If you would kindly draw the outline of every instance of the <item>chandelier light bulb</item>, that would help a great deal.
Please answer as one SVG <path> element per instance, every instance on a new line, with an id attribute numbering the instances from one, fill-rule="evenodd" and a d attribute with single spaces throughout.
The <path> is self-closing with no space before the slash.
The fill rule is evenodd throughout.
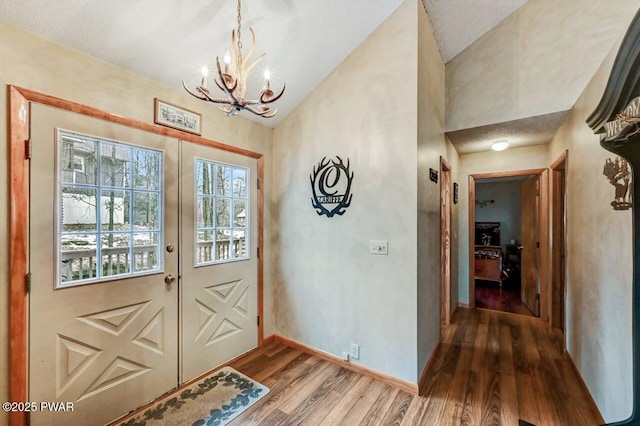
<path id="1" fill-rule="evenodd" d="M 207 79 L 209 72 L 207 65 L 206 64 L 202 66 L 201 72 L 202 74 L 201 87 L 206 90 L 207 88 Z"/>
<path id="2" fill-rule="evenodd" d="M 271 74 L 269 68 L 267 67 L 264 72 L 264 77 L 266 81 L 270 80 L 271 76 Z"/>

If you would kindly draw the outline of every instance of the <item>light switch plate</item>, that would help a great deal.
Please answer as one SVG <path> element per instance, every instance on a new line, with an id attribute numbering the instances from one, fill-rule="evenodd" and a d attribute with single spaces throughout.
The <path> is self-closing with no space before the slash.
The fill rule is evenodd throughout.
<path id="1" fill-rule="evenodd" d="M 370 242 L 370 254 L 384 255 L 388 255 L 388 241 L 384 241 L 372 240 Z"/>

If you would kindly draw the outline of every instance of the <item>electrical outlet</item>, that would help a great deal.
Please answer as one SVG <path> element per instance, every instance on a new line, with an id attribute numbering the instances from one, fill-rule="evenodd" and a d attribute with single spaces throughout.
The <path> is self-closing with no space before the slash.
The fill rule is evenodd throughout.
<path id="1" fill-rule="evenodd" d="M 388 241 L 379 241 L 371 240 L 370 243 L 370 254 L 384 255 L 388 255 Z"/>
<path id="2" fill-rule="evenodd" d="M 351 343 L 350 350 L 350 358 L 355 359 L 359 359 L 360 355 L 360 350 L 359 345 L 355 344 L 356 343 Z"/>

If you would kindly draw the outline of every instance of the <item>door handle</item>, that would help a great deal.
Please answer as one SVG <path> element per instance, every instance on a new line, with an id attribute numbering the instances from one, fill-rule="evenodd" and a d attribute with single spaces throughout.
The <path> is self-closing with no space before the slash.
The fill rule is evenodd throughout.
<path id="1" fill-rule="evenodd" d="M 176 279 L 172 274 L 167 274 L 169 275 L 165 276 L 164 281 L 167 285 L 170 285 L 174 283 Z"/>

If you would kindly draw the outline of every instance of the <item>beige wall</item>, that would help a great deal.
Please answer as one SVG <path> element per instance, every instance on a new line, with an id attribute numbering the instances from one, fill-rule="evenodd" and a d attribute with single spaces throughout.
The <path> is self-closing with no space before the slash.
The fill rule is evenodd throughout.
<path id="1" fill-rule="evenodd" d="M 417 221 L 418 231 L 417 246 L 418 296 L 417 300 L 418 318 L 418 372 L 423 370 L 439 339 L 440 330 L 440 182 L 436 184 L 429 180 L 429 167 L 440 171 L 440 156 L 444 157 L 452 168 L 451 181 L 456 181 L 458 166 L 458 155 L 444 135 L 445 71 L 443 62 L 433 34 L 433 29 L 423 5 L 419 1 L 418 10 L 418 105 L 417 182 L 418 200 Z M 453 258 L 457 250 L 456 224 L 457 205 L 452 207 L 452 230 L 451 249 Z M 451 281 L 453 288 L 451 302 L 453 306 L 457 306 L 457 270 L 452 267 Z"/>
<path id="2" fill-rule="evenodd" d="M 600 100 L 611 69 L 616 48 L 601 67 L 576 104 L 572 112 L 550 145 L 550 160 L 556 160 L 564 150 L 568 150 L 567 196 L 567 224 L 568 252 L 567 261 L 566 332 L 567 348 L 587 385 L 606 421 L 611 422 L 625 419 L 631 414 L 632 400 L 632 276 L 633 268 L 632 245 L 632 211 L 614 211 L 610 204 L 614 197 L 614 188 L 602 173 L 606 158 L 612 159 L 616 156 L 600 147 L 598 138 L 584 122 Z"/>
<path id="3" fill-rule="evenodd" d="M 530 0 L 515 12 L 450 61 L 446 68 L 447 99 L 446 120 L 446 131 L 463 129 L 555 112 L 569 110 L 606 56 L 618 37 L 622 35 L 638 8 L 638 0 L 616 0 L 614 4 L 600 0 Z"/>
<path id="4" fill-rule="evenodd" d="M 55 44 L 0 22 L 0 84 L 3 88 L 0 92 L 0 165 L 3 170 L 7 170 L 7 130 L 6 115 L 7 95 L 6 84 L 12 84 L 95 107 L 125 116 L 152 122 L 154 98 L 157 97 L 203 114 L 203 136 L 215 140 L 260 152 L 265 155 L 265 273 L 265 334 L 273 333 L 271 278 L 272 254 L 270 245 L 272 200 L 271 192 L 272 184 L 271 159 L 273 130 L 239 117 L 227 118 L 214 107 L 193 99 L 188 95 L 160 85 L 111 65 Z M 8 208 L 0 208 L 0 254 L 0 278 L 6 284 L 0 287 L 0 317 L 6 319 L 0 323 L 0 356 L 0 400 L 8 400 L 8 305 L 8 278 L 9 274 L 8 255 Z M 0 196 L 6 207 L 8 203 L 8 177 L 6 173 L 0 174 Z M 0 425 L 6 422 L 5 414 L 0 414 Z"/>
<path id="5" fill-rule="evenodd" d="M 416 292 L 417 272 L 416 246 L 417 176 L 416 160 L 417 128 L 417 0 L 407 0 L 384 22 L 274 130 L 274 194 L 277 205 L 276 226 L 278 230 L 274 286 L 278 328 L 284 335 L 339 356 L 353 342 L 360 345 L 360 364 L 411 382 L 417 382 L 416 341 L 417 331 Z M 314 166 L 325 156 L 348 158 L 354 175 L 352 204 L 342 216 L 318 216 L 312 206 L 309 176 Z M 385 256 L 369 254 L 369 240 L 388 240 L 389 254 Z"/>
<path id="6" fill-rule="evenodd" d="M 477 174 L 545 168 L 549 166 L 548 144 L 536 146 L 505 150 L 500 152 L 487 152 L 468 154 L 460 156 L 459 188 L 460 194 L 460 201 L 458 209 L 459 235 L 458 255 L 459 269 L 458 283 L 459 299 L 461 303 L 469 303 L 469 191 L 469 175 Z"/>

